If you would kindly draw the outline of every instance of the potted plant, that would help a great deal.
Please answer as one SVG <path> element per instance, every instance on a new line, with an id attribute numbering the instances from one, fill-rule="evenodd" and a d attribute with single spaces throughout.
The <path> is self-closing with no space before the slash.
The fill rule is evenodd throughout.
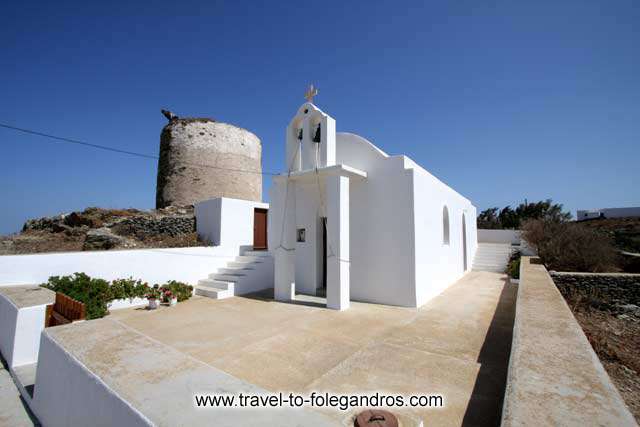
<path id="1" fill-rule="evenodd" d="M 157 288 L 150 288 L 146 294 L 145 293 L 145 298 L 149 299 L 148 300 L 148 309 L 157 309 L 161 295 Z"/>
<path id="2" fill-rule="evenodd" d="M 178 300 L 177 296 L 173 294 L 170 290 L 166 290 L 164 293 L 165 302 L 166 301 L 168 302 L 170 306 L 174 306 L 177 304 Z"/>

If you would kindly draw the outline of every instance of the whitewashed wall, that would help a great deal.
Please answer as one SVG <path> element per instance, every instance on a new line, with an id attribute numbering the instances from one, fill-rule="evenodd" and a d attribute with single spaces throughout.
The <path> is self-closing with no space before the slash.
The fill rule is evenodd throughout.
<path id="1" fill-rule="evenodd" d="M 520 244 L 520 231 L 518 230 L 485 229 L 478 229 L 478 242 L 483 243 L 503 243 L 516 245 Z"/>
<path id="2" fill-rule="evenodd" d="M 69 420 L 73 420 L 73 425 L 96 426 L 148 426 L 153 425 L 147 418 L 115 393 L 98 377 L 89 371 L 51 338 L 45 329 L 41 335 L 40 354 L 36 373 L 37 383 L 33 401 L 31 408 L 46 427 L 64 427 L 69 425 Z"/>
<path id="3" fill-rule="evenodd" d="M 18 316 L 18 308 L 7 298 L 0 295 L 0 352 L 3 356 L 9 367 L 13 366 L 13 356 L 14 346 Z"/>
<path id="4" fill-rule="evenodd" d="M 19 308 L 12 303 L 7 297 L 0 295 L 0 351 L 7 362 L 8 366 L 12 368 L 23 365 L 35 363 L 37 361 L 40 339 L 40 334 L 44 327 L 46 309 L 46 305 Z"/>
<path id="5" fill-rule="evenodd" d="M 405 170 L 402 157 L 383 157 L 374 152 L 377 159 L 369 163 L 369 167 L 364 169 L 367 173 L 366 181 L 358 182 L 352 181 L 350 198 L 351 284 L 351 299 L 402 306 L 416 306 L 415 291 L 414 260 L 412 210 L 411 180 L 409 172 Z M 351 166 L 358 156 L 353 147 L 349 147 L 354 151 L 345 162 Z M 365 152 L 368 146 L 358 141 Z M 355 135 L 347 138 L 355 143 Z M 339 144 L 338 151 L 341 154 L 342 148 Z"/>
<path id="6" fill-rule="evenodd" d="M 228 198 L 216 198 L 197 203 L 195 207 L 196 225 L 198 236 L 215 245 L 233 249 L 243 246 L 253 246 L 254 210 L 258 208 L 268 209 L 270 204 L 258 202 Z"/>
<path id="7" fill-rule="evenodd" d="M 463 275 L 462 229 L 462 213 L 466 214 L 467 242 L 467 271 L 471 266 L 477 245 L 475 220 L 476 210 L 471 203 L 404 156 L 390 157 L 362 137 L 347 133 L 337 133 L 336 162 L 362 170 L 368 174 L 366 180 L 350 180 L 349 194 L 350 204 L 350 296 L 352 300 L 413 307 L 421 305 Z M 325 215 L 320 202 L 327 199 L 321 178 L 319 190 L 317 182 L 289 181 L 287 215 L 295 215 L 295 227 L 306 229 L 306 242 L 295 242 L 295 229 L 282 229 L 286 189 L 285 181 L 275 182 L 271 189 L 271 206 L 269 228 L 269 246 L 271 251 L 281 245 L 294 251 L 278 251 L 274 256 L 292 258 L 291 267 L 295 266 L 295 288 L 297 292 L 314 292 L 321 279 L 321 228 L 318 217 Z M 442 245 L 442 207 L 449 204 L 452 244 L 446 247 Z M 287 276 L 290 272 L 275 272 Z M 330 246 L 338 243 L 329 241 Z"/>
<path id="8" fill-rule="evenodd" d="M 415 225 L 415 255 L 416 295 L 417 305 L 421 305 L 440 293 L 470 270 L 477 247 L 476 216 L 476 208 L 466 199 L 409 159 L 406 159 L 406 166 L 412 170 L 415 211 L 413 218 Z M 443 214 L 445 205 L 448 211 L 449 239 L 448 245 L 444 240 L 444 227 Z M 466 270 L 464 264 L 465 250 L 463 246 L 463 229 L 466 230 Z"/>
<path id="9" fill-rule="evenodd" d="M 151 285 L 156 283 L 161 284 L 169 280 L 176 280 L 195 285 L 198 281 L 235 258 L 238 254 L 238 248 L 208 247 L 194 247 L 192 248 L 145 249 L 116 251 L 74 252 L 45 254 L 0 256 L 0 285 L 19 284 L 39 284 L 47 281 L 50 276 L 70 275 L 76 272 L 83 272 L 93 277 L 109 280 L 131 277 L 145 281 Z"/>

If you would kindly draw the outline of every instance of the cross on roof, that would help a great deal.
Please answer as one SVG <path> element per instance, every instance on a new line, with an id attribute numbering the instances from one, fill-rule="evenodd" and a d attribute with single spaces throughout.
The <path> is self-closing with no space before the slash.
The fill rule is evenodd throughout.
<path id="1" fill-rule="evenodd" d="M 313 103 L 313 98 L 318 94 L 318 90 L 312 85 L 310 85 L 310 86 L 306 93 L 305 92 L 305 97 L 309 103 Z"/>

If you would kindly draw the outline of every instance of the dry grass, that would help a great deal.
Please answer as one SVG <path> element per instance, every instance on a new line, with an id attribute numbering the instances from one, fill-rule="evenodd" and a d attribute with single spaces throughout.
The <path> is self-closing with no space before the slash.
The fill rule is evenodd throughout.
<path id="1" fill-rule="evenodd" d="M 563 294 L 576 319 L 581 326 L 594 350 L 634 416 L 640 422 L 640 318 L 630 315 L 617 314 L 606 307 L 610 307 L 606 294 L 596 290 L 580 291 L 575 288 L 565 288 Z"/>

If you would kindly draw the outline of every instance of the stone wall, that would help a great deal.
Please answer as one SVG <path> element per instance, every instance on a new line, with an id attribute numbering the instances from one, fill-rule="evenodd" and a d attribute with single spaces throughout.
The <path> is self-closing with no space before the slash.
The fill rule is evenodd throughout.
<path id="1" fill-rule="evenodd" d="M 614 311 L 623 306 L 631 304 L 636 306 L 640 306 L 640 274 L 635 274 L 613 273 L 609 274 L 601 273 L 577 273 L 551 272 L 552 278 L 559 290 L 564 294 L 577 290 L 582 294 L 598 296 L 598 300 L 609 306 L 604 308 L 613 309 Z"/>
<path id="2" fill-rule="evenodd" d="M 130 234 L 141 235 L 151 235 L 166 234 L 171 236 L 175 236 L 186 233 L 191 233 L 195 231 L 195 217 L 191 215 L 184 215 L 186 216 L 146 217 L 139 216 L 125 219 L 117 225 L 118 231 L 126 231 Z"/>

